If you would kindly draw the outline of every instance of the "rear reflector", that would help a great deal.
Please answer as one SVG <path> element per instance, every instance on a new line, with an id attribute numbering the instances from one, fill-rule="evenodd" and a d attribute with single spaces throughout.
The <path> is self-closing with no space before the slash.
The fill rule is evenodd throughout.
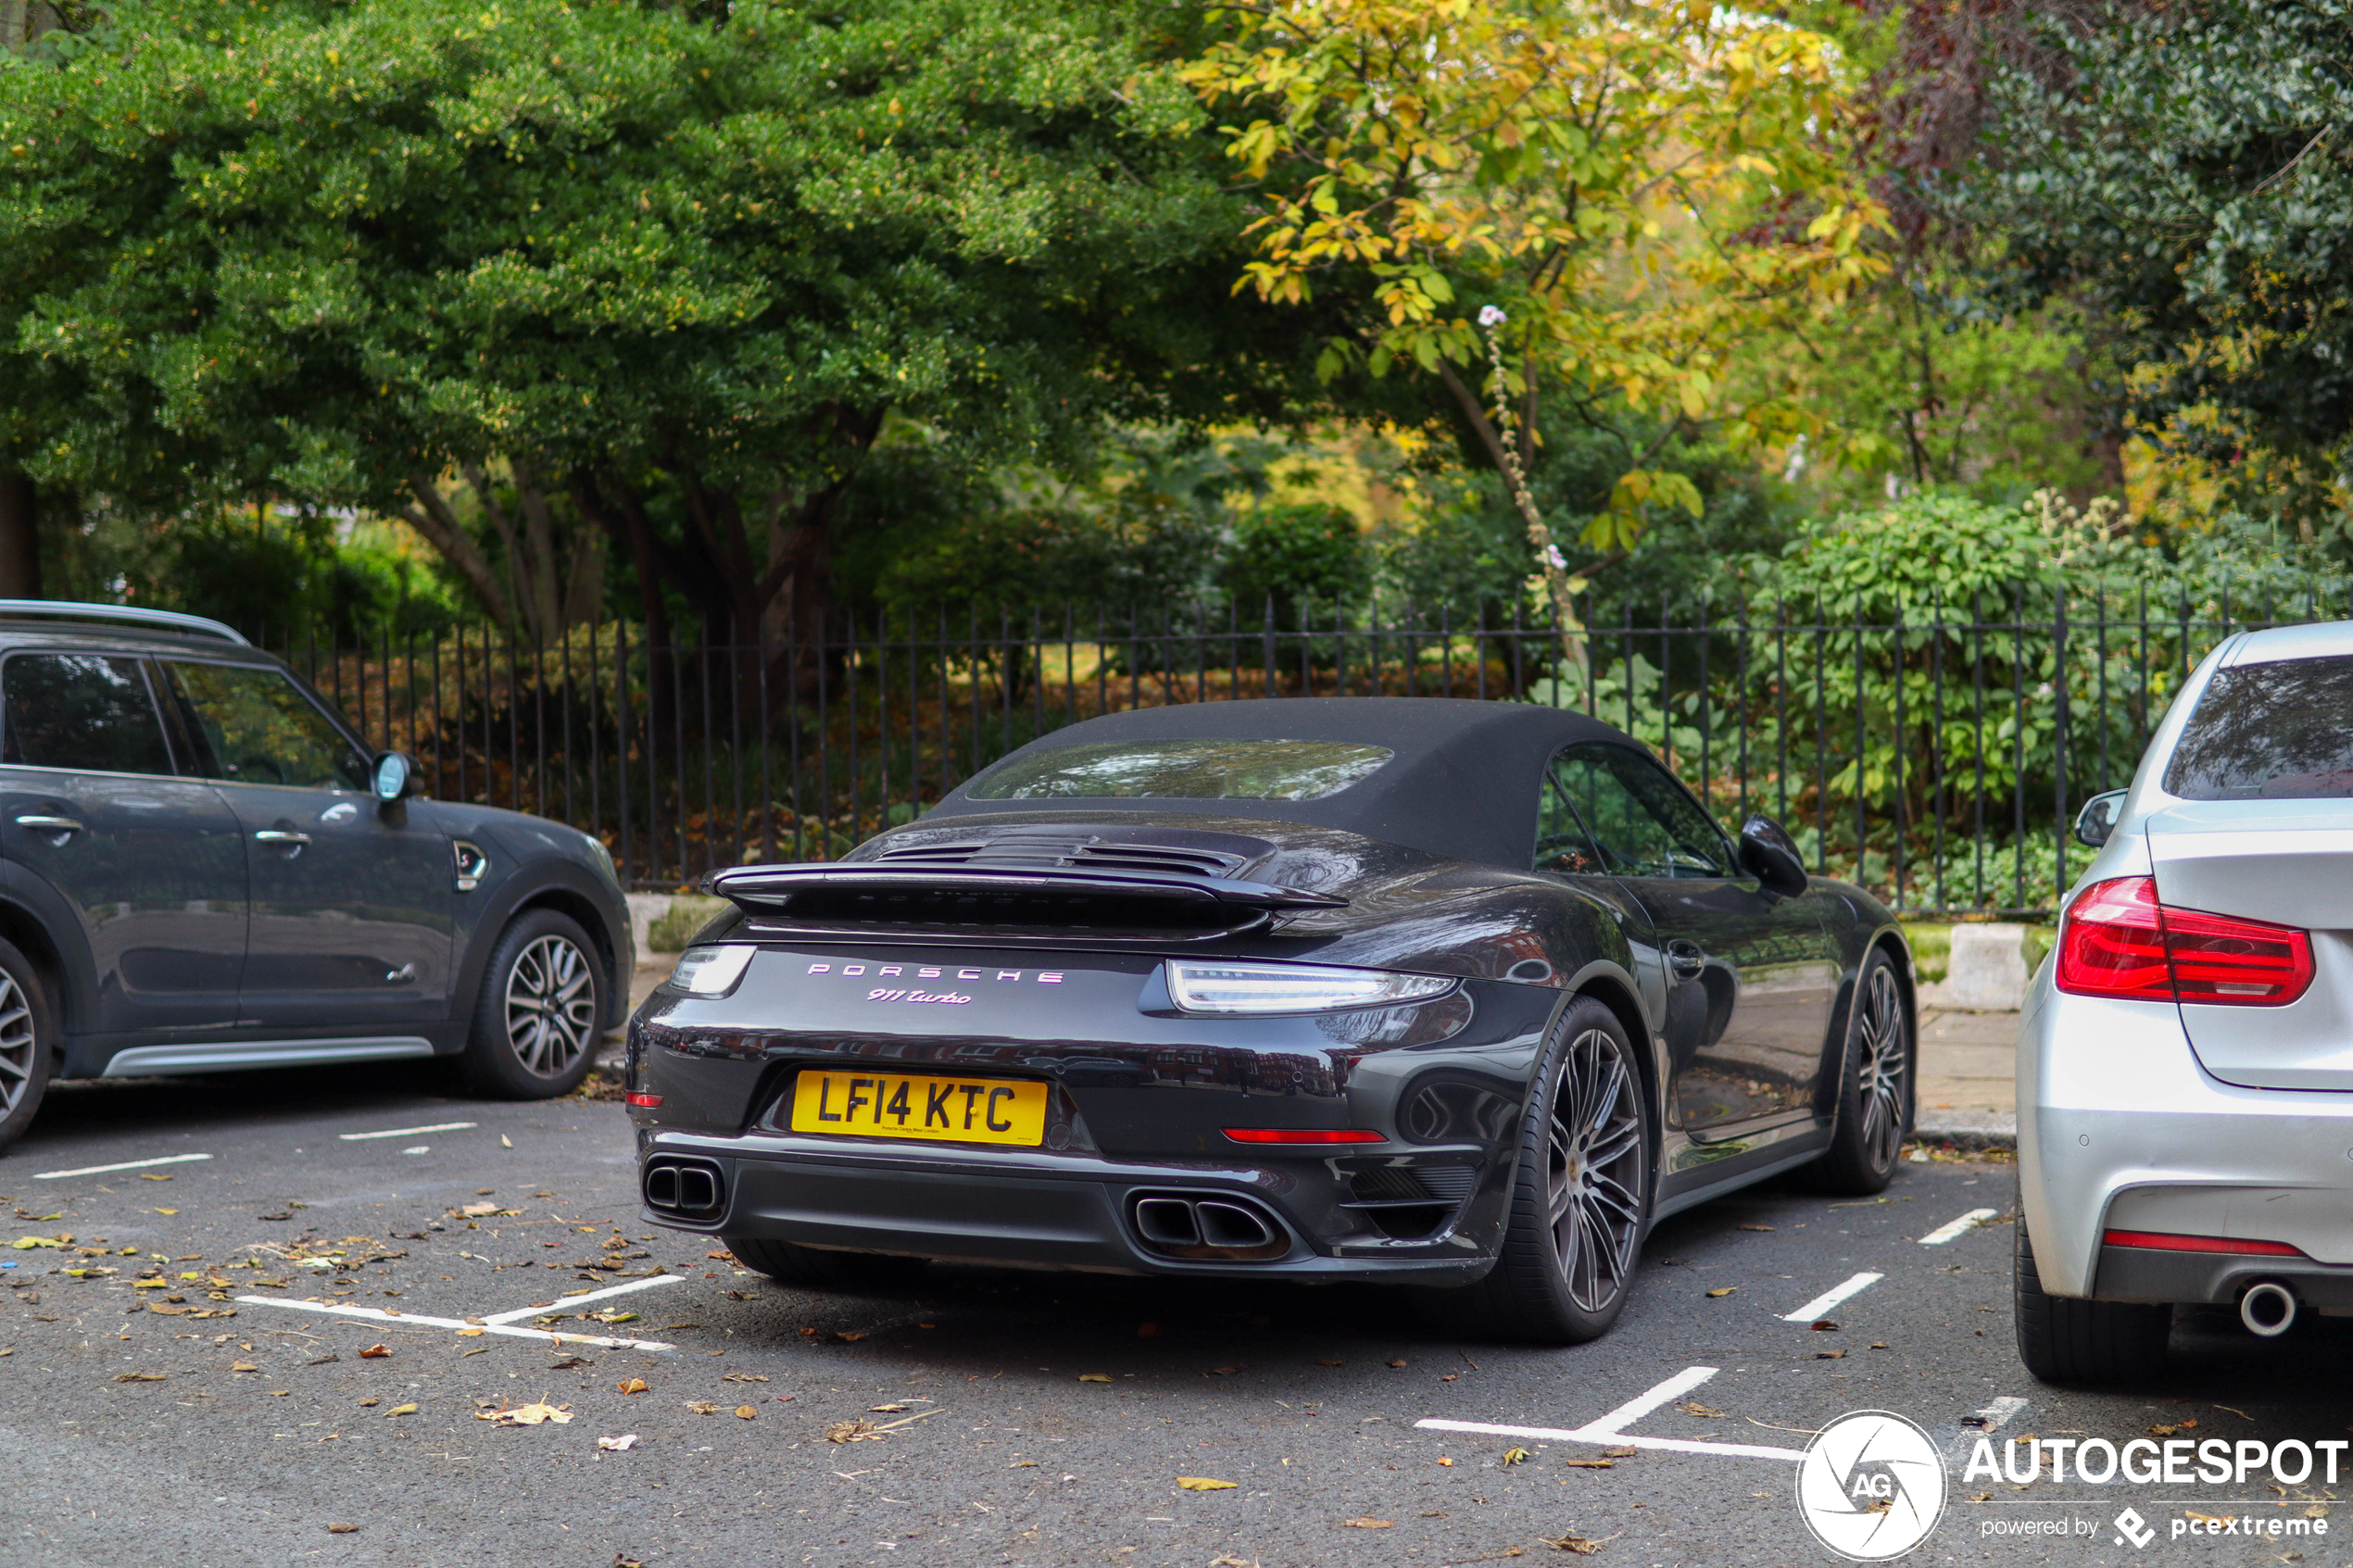
<path id="1" fill-rule="evenodd" d="M 663 1102 L 663 1096 L 637 1092 L 629 1092 L 625 1098 L 628 1106 L 641 1108 L 659 1108 Z"/>
<path id="2" fill-rule="evenodd" d="M 2289 1244 L 2272 1241 L 2107 1229 L 2103 1235 L 2103 1245 L 2171 1251 L 2293 1257 L 2306 1257 L 2302 1250 Z"/>
<path id="3" fill-rule="evenodd" d="M 1321 1145 L 1370 1143 L 1386 1141 L 1385 1134 L 1366 1129 L 1340 1129 L 1333 1130 L 1289 1129 L 1226 1128 L 1223 1135 L 1236 1142 L 1262 1145 Z"/>
<path id="4" fill-rule="evenodd" d="M 2308 934 L 2297 928 L 2160 905 L 2153 879 L 2129 876 L 2091 885 L 2068 909 L 2058 946 L 2055 981 L 2060 991 L 2084 996 L 2233 1006 L 2280 1006 L 2295 1001 L 2309 987 L 2314 972 Z"/>

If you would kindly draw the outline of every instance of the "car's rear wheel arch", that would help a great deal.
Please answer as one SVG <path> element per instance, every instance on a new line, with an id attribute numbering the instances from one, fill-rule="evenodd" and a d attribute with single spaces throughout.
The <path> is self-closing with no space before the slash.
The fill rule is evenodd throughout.
<path id="1" fill-rule="evenodd" d="M 628 977 L 619 972 L 614 940 L 602 911 L 590 900 L 569 888 L 552 886 L 539 890 L 522 900 L 501 924 L 501 929 L 536 909 L 547 909 L 570 918 L 591 938 L 608 980 L 608 1007 L 612 1015 L 602 1021 L 605 1027 L 615 1025 L 627 1011 Z"/>
<path id="2" fill-rule="evenodd" d="M 35 968 L 51 1010 L 56 1037 L 51 1053 L 62 1060 L 66 1040 L 81 1020 L 80 999 L 69 984 L 62 956 L 41 920 L 19 904 L 0 898 L 0 938 L 19 948 Z"/>
<path id="3" fill-rule="evenodd" d="M 1633 1055 L 1645 1099 L 1655 1113 L 1646 1119 L 1654 1193 L 1661 1153 L 1660 1139 L 1664 1123 L 1660 1069 L 1653 1034 L 1631 990 L 1613 976 L 1605 975 L 1588 976 L 1563 1002 L 1563 1012 L 1579 997 L 1591 997 L 1613 1012 L 1633 1048 Z"/>

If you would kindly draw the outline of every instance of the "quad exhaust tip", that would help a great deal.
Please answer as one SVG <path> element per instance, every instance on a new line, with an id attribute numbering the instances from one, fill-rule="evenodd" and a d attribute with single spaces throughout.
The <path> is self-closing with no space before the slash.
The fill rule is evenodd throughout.
<path id="1" fill-rule="evenodd" d="M 1264 1261 L 1280 1257 L 1290 1250 L 1290 1241 L 1281 1224 L 1255 1203 L 1240 1198 L 1156 1195 L 1139 1198 L 1132 1206 L 1136 1229 L 1147 1249 L 1164 1256 L 1190 1260 Z"/>
<path id="2" fill-rule="evenodd" d="M 658 1157 L 647 1163 L 642 1179 L 642 1194 L 648 1208 L 688 1217 L 706 1218 L 716 1215 L 723 1206 L 724 1194 L 724 1179 L 718 1166 L 706 1161 L 672 1157 Z"/>
<path id="3" fill-rule="evenodd" d="M 2286 1333 L 2296 1320 L 2299 1308 L 2297 1298 L 2286 1286 L 2274 1281 L 2262 1281 L 2250 1287 L 2240 1299 L 2240 1317 L 2247 1331 L 2262 1337 L 2275 1337 Z"/>

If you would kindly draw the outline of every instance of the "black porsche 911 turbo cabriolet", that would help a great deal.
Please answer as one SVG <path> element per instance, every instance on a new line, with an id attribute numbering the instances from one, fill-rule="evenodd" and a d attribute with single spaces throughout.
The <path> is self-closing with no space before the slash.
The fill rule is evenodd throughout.
<path id="1" fill-rule="evenodd" d="M 1733 840 L 1639 741 L 1584 715 L 1513 702 L 1337 697 L 1223 702 L 1129 711 L 1073 724 L 1009 754 L 921 817 L 828 864 L 741 867 L 711 879 L 734 907 L 704 931 L 630 1024 L 627 1079 L 648 1218 L 719 1236 L 742 1263 L 795 1285 L 876 1284 L 938 1260 L 1131 1273 L 1409 1284 L 1455 1331 L 1562 1344 L 1603 1334 L 1624 1306 L 1645 1228 L 1660 1216 L 1800 1165 L 1824 1187 L 1866 1194 L 1887 1185 L 1913 1112 L 1913 968 L 1893 915 L 1858 887 L 1810 878 L 1786 833 L 1760 814 Z"/>

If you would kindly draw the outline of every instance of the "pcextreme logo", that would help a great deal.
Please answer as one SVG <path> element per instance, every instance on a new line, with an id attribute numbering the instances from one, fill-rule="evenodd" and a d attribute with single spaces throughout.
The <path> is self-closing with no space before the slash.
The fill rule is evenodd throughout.
<path id="1" fill-rule="evenodd" d="M 1925 1540 L 1939 1522 L 1946 1500 L 1946 1474 L 1941 1456 L 1926 1433 L 1910 1420 L 1886 1411 L 1863 1411 L 1842 1416 L 1819 1431 L 1809 1444 L 1796 1477 L 1796 1499 L 1802 1517 L 1818 1540 L 1832 1552 L 1855 1562 L 1881 1562 L 1902 1556 Z"/>

